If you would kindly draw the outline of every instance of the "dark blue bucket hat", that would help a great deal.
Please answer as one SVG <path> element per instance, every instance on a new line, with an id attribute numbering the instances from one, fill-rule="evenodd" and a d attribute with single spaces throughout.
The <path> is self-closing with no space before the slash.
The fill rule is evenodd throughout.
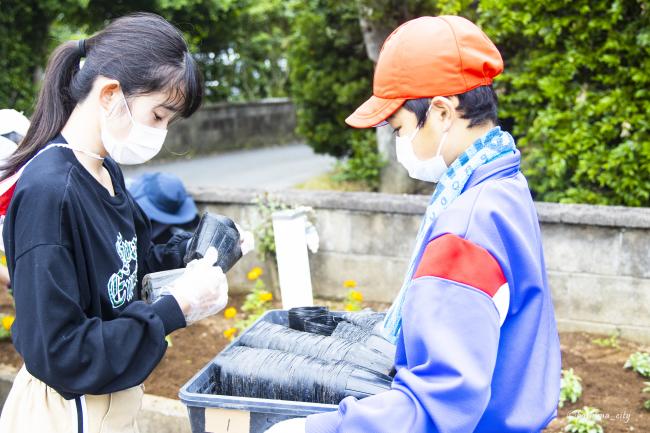
<path id="1" fill-rule="evenodd" d="M 181 180 L 175 175 L 157 172 L 144 174 L 135 180 L 129 188 L 129 190 L 138 204 L 151 220 L 166 224 L 183 224 L 188 223 L 195 219 L 198 211 L 194 202 L 187 192 Z"/>

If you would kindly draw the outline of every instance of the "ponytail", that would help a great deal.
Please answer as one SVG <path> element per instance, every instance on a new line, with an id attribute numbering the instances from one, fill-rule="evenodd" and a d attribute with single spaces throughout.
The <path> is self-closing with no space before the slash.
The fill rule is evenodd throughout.
<path id="1" fill-rule="evenodd" d="M 75 41 L 69 41 L 59 46 L 52 54 L 48 62 L 35 110 L 32 116 L 30 126 L 18 148 L 0 167 L 3 173 L 0 180 L 4 180 L 20 169 L 23 165 L 37 154 L 50 141 L 62 130 L 76 104 L 70 92 L 70 87 L 73 77 L 79 70 L 79 64 L 81 57 L 80 45 Z"/>
<path id="2" fill-rule="evenodd" d="M 84 41 L 70 41 L 59 46 L 52 54 L 48 62 L 42 86 L 29 129 L 18 148 L 6 162 L 0 166 L 0 180 L 4 180 L 16 172 L 62 131 L 76 105 L 88 96 L 97 77 L 102 76 L 118 81 L 125 96 L 167 91 L 168 100 L 164 102 L 178 112 L 181 117 L 188 117 L 200 107 L 203 96 L 203 78 L 180 31 L 162 17 L 151 13 L 136 13 L 114 20 L 105 29 Z M 82 57 L 86 58 L 81 70 L 79 64 Z"/>

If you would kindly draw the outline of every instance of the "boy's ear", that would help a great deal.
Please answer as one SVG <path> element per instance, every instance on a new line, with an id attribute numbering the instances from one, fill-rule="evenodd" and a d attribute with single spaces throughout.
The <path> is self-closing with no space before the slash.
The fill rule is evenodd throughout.
<path id="1" fill-rule="evenodd" d="M 431 104 L 430 116 L 435 116 L 437 121 L 441 123 L 443 131 L 448 131 L 458 115 L 456 108 L 458 100 L 455 96 L 450 97 L 438 96 L 432 99 Z"/>

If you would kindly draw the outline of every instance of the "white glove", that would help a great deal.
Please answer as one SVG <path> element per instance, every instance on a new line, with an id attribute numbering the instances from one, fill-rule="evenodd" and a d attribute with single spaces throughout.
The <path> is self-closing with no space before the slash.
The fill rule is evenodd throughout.
<path id="1" fill-rule="evenodd" d="M 197 321 L 215 314 L 224 309 L 228 300 L 228 285 L 226 277 L 221 268 L 213 266 L 218 257 L 218 252 L 214 247 L 210 247 L 203 258 L 191 261 L 186 267 L 183 274 L 171 283 L 168 289 L 169 294 L 174 296 L 184 314 L 188 326 Z"/>
<path id="2" fill-rule="evenodd" d="M 305 433 L 306 423 L 306 418 L 294 418 L 292 419 L 286 420 L 278 423 L 274 425 L 264 433 Z"/>
<path id="3" fill-rule="evenodd" d="M 235 225 L 240 235 L 240 248 L 242 252 L 242 257 L 255 249 L 255 243 L 254 236 L 252 232 L 243 230 L 236 222 Z"/>

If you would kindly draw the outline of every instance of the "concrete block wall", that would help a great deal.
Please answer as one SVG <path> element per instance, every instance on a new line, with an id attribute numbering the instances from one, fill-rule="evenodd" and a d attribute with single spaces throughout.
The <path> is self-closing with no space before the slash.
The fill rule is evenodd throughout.
<path id="1" fill-rule="evenodd" d="M 292 143 L 298 141 L 295 131 L 296 125 L 295 107 L 290 100 L 281 98 L 249 102 L 209 104 L 202 107 L 190 119 L 182 119 L 170 127 L 163 150 L 156 156 L 155 161 L 188 158 L 196 155 L 216 153 L 230 150 L 255 148 Z"/>
<path id="2" fill-rule="evenodd" d="M 536 203 L 541 225 L 548 275 L 560 329 L 610 333 L 619 330 L 623 337 L 650 343 L 650 209 L 544 203 Z M 321 240 L 319 253 L 310 256 L 313 289 L 316 295 L 340 298 L 345 292 L 341 285 L 345 279 L 355 279 L 367 300 L 391 302 L 401 286 L 420 221 L 428 200 L 425 196 L 299 191 L 272 192 L 272 197 L 288 204 L 312 206 L 316 214 L 316 224 Z M 196 189 L 192 192 L 200 206 L 231 217 L 244 226 L 254 227 L 261 221 L 254 200 L 264 191 Z M 232 270 L 229 279 L 233 291 L 249 290 L 251 284 L 246 281 L 246 272 L 253 266 L 269 267 L 252 253 Z"/>

